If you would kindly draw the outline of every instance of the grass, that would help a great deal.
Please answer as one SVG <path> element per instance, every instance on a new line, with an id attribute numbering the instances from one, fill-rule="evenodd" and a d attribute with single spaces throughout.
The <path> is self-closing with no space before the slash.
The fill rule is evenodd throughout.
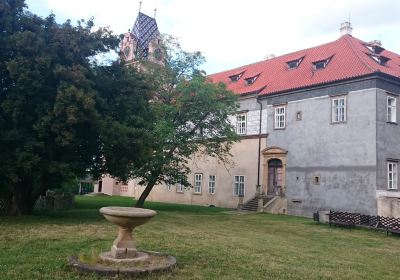
<path id="1" fill-rule="evenodd" d="M 147 203 L 145 207 L 156 210 L 159 214 L 150 222 L 138 228 L 135 232 L 138 249 L 159 251 L 176 256 L 178 263 L 177 267 L 171 274 L 159 274 L 146 277 L 146 279 L 399 279 L 400 271 L 400 238 L 362 229 L 350 230 L 315 224 L 311 219 L 288 216 L 264 214 L 235 215 L 226 213 L 226 209 L 159 203 Z M 105 220 L 98 212 L 98 208 L 108 205 L 132 206 L 132 199 L 119 197 L 76 197 L 77 209 L 59 212 L 37 213 L 33 216 L 16 218 L 0 217 L 0 279 L 102 279 L 95 276 L 83 276 L 70 269 L 67 264 L 67 260 L 70 255 L 90 255 L 94 252 L 108 251 L 116 234 L 117 228 Z"/>

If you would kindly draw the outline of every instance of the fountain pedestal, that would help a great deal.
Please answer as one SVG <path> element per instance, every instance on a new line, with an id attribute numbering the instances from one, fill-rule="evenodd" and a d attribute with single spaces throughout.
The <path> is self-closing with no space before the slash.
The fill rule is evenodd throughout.
<path id="1" fill-rule="evenodd" d="M 137 251 L 132 234 L 134 228 L 145 223 L 157 214 L 155 211 L 147 209 L 128 207 L 104 207 L 100 209 L 100 211 L 108 221 L 112 222 L 118 226 L 118 236 L 114 241 L 110 251 L 101 253 L 100 258 L 107 261 L 118 262 L 133 262 L 142 261 L 149 257 L 147 253 Z"/>

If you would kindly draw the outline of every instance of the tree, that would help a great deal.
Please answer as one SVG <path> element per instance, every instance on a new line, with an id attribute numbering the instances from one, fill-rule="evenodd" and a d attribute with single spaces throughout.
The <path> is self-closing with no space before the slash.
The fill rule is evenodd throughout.
<path id="1" fill-rule="evenodd" d="M 180 183 L 187 187 L 192 185 L 187 181 L 187 176 L 190 171 L 188 164 L 191 156 L 195 154 L 203 154 L 217 158 L 220 162 L 225 163 L 229 161 L 231 145 L 239 139 L 232 125 L 229 120 L 229 116 L 234 115 L 237 109 L 237 97 L 221 83 L 216 84 L 209 81 L 199 67 L 204 61 L 204 57 L 198 52 L 191 53 L 183 51 L 177 41 L 171 37 L 164 38 L 165 47 L 164 53 L 165 59 L 163 66 L 147 64 L 143 67 L 146 71 L 149 80 L 154 81 L 154 98 L 151 104 L 152 110 L 152 115 L 155 125 L 151 132 L 152 138 L 152 155 L 138 167 L 134 173 L 140 180 L 139 184 L 146 185 L 145 189 L 136 203 L 136 207 L 142 207 L 147 197 L 155 185 L 160 183 L 173 184 Z"/>
<path id="2" fill-rule="evenodd" d="M 28 12 L 23 0 L 0 0 L 0 180 L 0 193 L 8 197 L 11 205 L 10 215 L 29 214 L 32 210 L 37 197 L 50 188 L 55 188 L 75 177 L 83 177 L 90 173 L 96 176 L 106 173 L 123 178 L 129 178 L 129 172 L 140 159 L 145 158 L 147 142 L 146 134 L 149 130 L 148 113 L 149 88 L 144 84 L 142 76 L 118 61 L 105 65 L 99 64 L 96 55 L 117 51 L 119 39 L 109 30 L 105 28 L 94 29 L 93 20 L 81 21 L 75 27 L 68 21 L 63 24 L 56 24 L 54 14 L 44 19 Z"/>

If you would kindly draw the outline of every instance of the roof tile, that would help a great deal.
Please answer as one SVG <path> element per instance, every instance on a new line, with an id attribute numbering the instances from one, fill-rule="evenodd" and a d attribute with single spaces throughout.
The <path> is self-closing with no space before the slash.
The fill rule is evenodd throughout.
<path id="1" fill-rule="evenodd" d="M 238 94 L 243 94 L 259 91 L 260 94 L 270 94 L 285 91 L 352 78 L 359 77 L 379 71 L 396 77 L 400 77 L 400 58 L 398 54 L 385 50 L 379 54 L 390 59 L 385 65 L 381 65 L 369 56 L 370 51 L 365 45 L 366 43 L 350 35 L 344 35 L 337 40 L 326 44 L 284 55 L 226 71 L 210 75 L 209 78 L 214 82 L 222 82 L 226 84 L 228 88 Z M 325 69 L 313 70 L 313 62 L 322 60 L 332 57 L 329 63 Z M 298 67 L 294 69 L 288 69 L 287 62 L 299 59 L 299 58 L 304 57 L 302 61 Z M 244 78 L 254 76 L 260 73 L 260 75 L 254 83 L 250 85 L 246 84 Z M 237 74 L 245 71 L 244 75 L 237 82 L 231 82 L 229 77 Z"/>

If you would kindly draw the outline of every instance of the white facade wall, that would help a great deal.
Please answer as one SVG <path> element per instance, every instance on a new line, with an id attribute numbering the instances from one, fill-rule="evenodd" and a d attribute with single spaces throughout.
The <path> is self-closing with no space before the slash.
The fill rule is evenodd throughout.
<path id="1" fill-rule="evenodd" d="M 148 198 L 149 201 L 159 201 L 175 203 L 206 205 L 213 205 L 233 208 L 237 206 L 239 198 L 233 194 L 234 182 L 234 175 L 245 175 L 245 193 L 244 202 L 251 198 L 255 195 L 257 179 L 258 141 L 260 114 L 260 110 L 255 107 L 256 100 L 254 99 L 253 107 L 248 110 L 245 108 L 242 114 L 246 114 L 246 135 L 240 135 L 244 138 L 235 144 L 231 152 L 234 156 L 231 158 L 232 164 L 224 165 L 209 157 L 193 157 L 190 163 L 191 167 L 191 174 L 189 174 L 189 180 L 193 183 L 193 177 L 194 173 L 199 173 L 203 174 L 203 184 L 201 194 L 195 194 L 193 189 L 184 190 L 184 193 L 176 193 L 176 186 L 172 186 L 169 191 L 165 184 L 155 186 Z M 111 195 L 130 196 L 138 198 L 145 187 L 139 185 L 133 180 L 129 182 L 128 191 L 121 190 L 122 184 L 116 185 L 116 180 L 105 176 L 103 179 L 103 192 Z M 208 194 L 208 178 L 211 174 L 216 175 L 216 194 Z M 267 109 L 262 109 L 262 123 L 261 134 L 267 134 Z M 236 129 L 236 115 L 228 117 L 230 121 Z M 263 150 L 265 147 L 266 142 L 263 138 L 262 145 Z M 244 106 L 250 104 L 248 98 Z"/>
<path id="2" fill-rule="evenodd" d="M 249 111 L 246 113 L 247 121 L 247 131 L 246 135 L 257 135 L 259 134 L 259 130 L 260 110 L 251 110 L 253 111 Z M 263 109 L 262 112 L 262 121 L 261 134 L 263 134 L 267 133 L 267 109 Z"/>

